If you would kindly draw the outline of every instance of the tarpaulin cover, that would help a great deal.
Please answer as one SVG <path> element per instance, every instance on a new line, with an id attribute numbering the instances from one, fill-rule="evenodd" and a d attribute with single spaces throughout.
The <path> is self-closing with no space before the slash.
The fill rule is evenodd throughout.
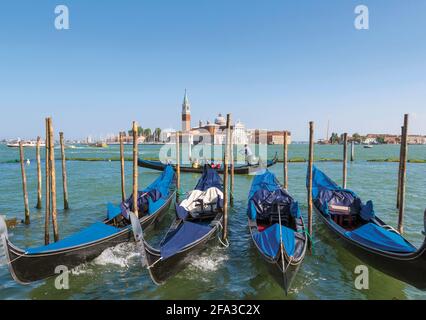
<path id="1" fill-rule="evenodd" d="M 351 232 L 347 232 L 345 233 L 347 237 L 366 246 L 385 251 L 400 253 L 411 253 L 416 251 L 416 248 L 410 244 L 400 235 L 396 233 L 383 228 L 375 224 L 371 223 L 368 223 L 363 226 Z"/>
<path id="2" fill-rule="evenodd" d="M 139 212 L 143 212 L 148 211 L 149 215 L 156 212 L 149 209 L 150 201 L 152 205 L 152 203 L 156 203 L 158 208 L 161 207 L 161 202 L 157 203 L 160 199 L 166 200 L 169 195 L 171 186 L 175 181 L 175 173 L 173 167 L 169 165 L 167 165 L 161 175 L 151 184 L 143 190 L 138 192 L 138 204 Z M 129 219 L 129 212 L 133 212 L 133 195 L 131 195 L 128 200 L 127 200 L 120 205 L 121 209 L 121 212 L 125 218 Z"/>
<path id="3" fill-rule="evenodd" d="M 174 255 L 183 249 L 190 244 L 202 238 L 212 230 L 212 227 L 200 224 L 184 221 L 177 231 L 176 229 L 174 234 L 167 238 L 166 242 L 161 245 L 161 256 L 164 260 Z"/>
<path id="4" fill-rule="evenodd" d="M 280 248 L 280 224 L 275 224 L 261 232 L 254 234 L 254 239 L 261 250 L 266 255 L 274 259 L 277 258 Z M 295 248 L 295 232 L 291 229 L 281 225 L 282 240 L 285 250 L 289 256 L 293 256 Z"/>
<path id="5" fill-rule="evenodd" d="M 51 244 L 39 247 L 27 249 L 26 253 L 30 254 L 34 254 L 43 253 L 50 251 L 58 250 L 81 245 L 99 240 L 117 233 L 122 230 L 115 227 L 107 225 L 101 222 L 97 222 L 83 230 L 59 241 Z"/>
<path id="6" fill-rule="evenodd" d="M 282 215 L 289 214 L 296 218 L 300 218 L 300 210 L 297 202 L 289 195 L 287 191 L 282 188 L 275 176 L 275 175 L 266 169 L 265 173 L 256 176 L 253 181 L 249 196 L 249 206 L 248 215 L 253 220 L 257 218 L 260 219 L 268 219 L 272 213 L 278 215 L 274 206 L 280 205 L 281 213 Z"/>
<path id="7" fill-rule="evenodd" d="M 202 176 L 198 182 L 195 188 L 196 190 L 205 191 L 211 187 L 215 187 L 222 191 L 223 191 L 222 179 L 221 178 L 217 172 L 217 171 L 206 165 L 204 168 Z"/>
<path id="8" fill-rule="evenodd" d="M 359 214 L 364 205 L 362 204 L 361 200 L 352 190 L 344 189 L 339 186 L 321 171 L 314 166 L 313 169 L 313 179 L 312 195 L 315 202 L 322 210 L 325 215 L 329 215 L 329 205 L 345 206 L 350 208 L 352 214 Z M 369 220 L 372 218 L 371 214 L 375 212 L 365 207 L 365 214 L 361 217 Z M 307 187 L 308 185 L 308 179 L 307 181 Z M 370 204 L 366 205 L 370 207 Z"/>
<path id="9" fill-rule="evenodd" d="M 222 180 L 217 171 L 206 165 L 204 168 L 203 173 L 196 186 L 195 189 L 198 192 L 191 192 L 187 199 L 188 199 L 197 194 L 201 196 L 208 193 L 216 188 L 219 190 L 218 194 L 217 201 L 215 205 L 216 208 L 223 208 L 223 189 Z M 181 219 L 185 219 L 189 214 L 185 207 L 180 205 L 176 205 L 177 216 Z M 187 208 L 189 204 L 184 200 L 181 204 L 184 203 Z"/>

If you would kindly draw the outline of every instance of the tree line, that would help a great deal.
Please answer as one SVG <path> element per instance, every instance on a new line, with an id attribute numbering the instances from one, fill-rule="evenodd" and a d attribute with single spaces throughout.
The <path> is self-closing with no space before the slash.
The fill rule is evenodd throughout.
<path id="1" fill-rule="evenodd" d="M 159 142 L 162 130 L 160 128 L 156 128 L 153 130 L 150 128 L 145 128 L 145 129 L 140 126 L 139 125 L 137 135 L 138 133 L 138 137 L 143 137 L 147 140 L 144 141 L 151 142 Z M 127 130 L 128 136 L 133 136 L 133 129 Z"/>

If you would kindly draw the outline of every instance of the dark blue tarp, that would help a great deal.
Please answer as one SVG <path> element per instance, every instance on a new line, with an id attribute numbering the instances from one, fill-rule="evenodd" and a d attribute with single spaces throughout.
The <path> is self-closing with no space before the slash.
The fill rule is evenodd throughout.
<path id="1" fill-rule="evenodd" d="M 164 202 L 160 199 L 166 200 L 169 195 L 171 187 L 175 182 L 175 172 L 172 166 L 167 165 L 161 175 L 152 183 L 148 187 L 143 190 L 138 192 L 138 207 L 140 212 L 148 211 L 149 214 L 155 213 L 155 210 L 150 209 L 149 206 L 155 203 L 155 207 L 158 209 Z M 126 219 L 130 218 L 129 217 L 129 213 L 133 211 L 133 194 L 124 202 L 120 204 L 121 212 Z"/>
<path id="2" fill-rule="evenodd" d="M 51 244 L 39 247 L 27 249 L 26 252 L 29 254 L 34 254 L 63 249 L 80 245 L 96 241 L 120 232 L 121 230 L 115 227 L 107 225 L 101 222 L 97 222 L 83 230 L 59 241 Z"/>
<path id="3" fill-rule="evenodd" d="M 212 230 L 212 227 L 200 224 L 184 221 L 177 231 L 171 236 L 167 238 L 167 241 L 161 245 L 161 256 L 164 260 L 174 255 L 180 251 L 188 245 L 193 243 L 202 238 L 208 233 Z"/>
<path id="4" fill-rule="evenodd" d="M 262 219 L 268 219 L 272 212 L 277 213 L 276 205 L 280 205 L 281 213 L 282 215 L 289 214 L 298 219 L 301 215 L 300 210 L 297 202 L 289 195 L 287 191 L 282 188 L 275 176 L 275 175 L 268 170 L 267 170 L 262 174 L 256 176 L 253 181 L 249 196 L 249 206 L 248 215 L 253 220 L 257 218 Z"/>
<path id="5" fill-rule="evenodd" d="M 336 205 L 350 207 L 352 213 L 356 214 L 360 213 L 361 209 L 363 205 L 360 198 L 352 191 L 347 189 L 344 189 L 339 186 L 326 175 L 321 171 L 314 166 L 313 169 L 313 182 L 312 195 L 316 205 L 320 207 L 325 215 L 329 215 L 328 208 L 329 205 Z M 307 179 L 307 187 L 308 185 L 308 177 Z M 371 214 L 371 210 L 369 213 Z"/>
<path id="6" fill-rule="evenodd" d="M 262 232 L 257 233 L 254 235 L 254 239 L 261 250 L 266 255 L 274 259 L 277 258 L 280 248 L 280 224 L 275 224 L 270 227 Z M 285 250 L 289 256 L 293 256 L 295 248 L 295 232 L 291 229 L 281 225 L 282 240 Z"/>
<path id="7" fill-rule="evenodd" d="M 211 168 L 211 167 L 206 165 L 204 168 L 202 176 L 198 182 L 195 188 L 195 190 L 205 191 L 210 188 L 215 187 L 222 191 L 223 191 L 223 186 L 221 177 L 219 175 L 216 170 Z"/>
<path id="8" fill-rule="evenodd" d="M 371 223 L 368 223 L 363 226 L 353 231 L 344 233 L 347 237 L 355 241 L 370 247 L 384 251 L 388 251 L 398 253 L 411 253 L 416 251 L 416 248 L 410 244 L 400 235 L 394 232 L 385 229 L 375 224 Z"/>

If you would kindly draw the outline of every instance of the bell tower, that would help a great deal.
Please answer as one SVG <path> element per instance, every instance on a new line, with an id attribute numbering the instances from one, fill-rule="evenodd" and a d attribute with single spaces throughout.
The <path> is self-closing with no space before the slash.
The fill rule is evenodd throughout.
<path id="1" fill-rule="evenodd" d="M 191 121 L 190 106 L 188 98 L 186 88 L 183 102 L 182 107 L 182 131 L 185 132 L 189 132 L 191 128 Z"/>

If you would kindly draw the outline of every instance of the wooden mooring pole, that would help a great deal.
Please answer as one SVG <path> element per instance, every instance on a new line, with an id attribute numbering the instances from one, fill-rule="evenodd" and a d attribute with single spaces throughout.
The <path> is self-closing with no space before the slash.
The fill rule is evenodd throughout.
<path id="1" fill-rule="evenodd" d="M 133 213 L 137 216 L 135 217 L 139 217 L 138 208 L 138 126 L 136 121 L 134 121 L 133 124 L 133 130 L 132 128 L 133 136 Z"/>
<path id="2" fill-rule="evenodd" d="M 63 132 L 59 132 L 60 140 L 61 153 L 62 167 L 62 172 L 63 190 L 64 210 L 68 210 L 69 208 L 68 192 L 67 183 L 67 179 L 66 160 L 65 149 L 64 136 Z"/>
<path id="3" fill-rule="evenodd" d="M 125 168 L 124 149 L 124 140 L 123 142 L 124 136 L 124 132 L 120 132 L 119 136 L 120 142 L 120 153 L 121 181 L 121 186 L 122 202 L 124 202 L 126 201 L 125 182 Z"/>
<path id="4" fill-rule="evenodd" d="M 314 153 L 314 122 L 310 122 L 309 125 L 310 129 L 309 140 L 309 153 L 308 176 L 308 232 L 312 239 L 313 227 L 313 200 L 312 196 L 313 182 L 313 175 Z M 312 253 L 312 242 L 309 238 L 309 249 Z"/>
<path id="5" fill-rule="evenodd" d="M 42 207 L 42 177 L 41 160 L 40 147 L 41 141 L 41 137 L 37 137 L 36 151 L 37 171 L 37 202 L 36 209 L 41 209 Z"/>
<path id="6" fill-rule="evenodd" d="M 24 151 L 23 142 L 21 141 L 19 142 L 20 158 L 21 172 L 22 178 L 23 198 L 24 198 L 25 218 L 25 224 L 28 225 L 30 224 L 30 216 L 29 205 L 27 189 L 27 183 L 25 167 Z"/>
<path id="7" fill-rule="evenodd" d="M 49 118 L 49 148 L 50 164 L 49 162 L 50 170 L 51 196 L 51 212 L 53 229 L 54 239 L 55 242 L 59 241 L 59 232 L 57 220 L 57 197 L 56 190 L 57 192 L 56 183 L 55 157 L 54 152 L 54 138 L 53 123 L 51 118 Z"/>
<path id="8" fill-rule="evenodd" d="M 350 161 L 353 162 L 355 161 L 355 143 L 352 139 L 351 146 L 351 156 Z"/>
<path id="9" fill-rule="evenodd" d="M 224 178 L 223 179 L 224 196 L 223 213 L 223 225 L 222 240 L 226 243 L 228 236 L 228 201 L 229 195 L 228 197 L 229 188 L 228 184 L 229 164 L 229 155 L 230 135 L 229 135 L 231 123 L 231 114 L 227 114 L 227 121 L 226 125 L 228 134 L 226 135 L 224 160 L 223 171 Z"/>
<path id="10" fill-rule="evenodd" d="M 179 201 L 180 185 L 180 136 L 181 136 L 179 131 L 177 131 L 176 134 L 176 189 L 177 187 L 176 197 L 177 201 Z"/>
<path id="11" fill-rule="evenodd" d="M 347 187 L 347 168 L 348 156 L 347 152 L 348 138 L 348 134 L 346 133 L 344 133 L 343 150 L 343 188 L 346 189 Z"/>
<path id="12" fill-rule="evenodd" d="M 401 129 L 400 148 L 400 155 L 398 173 L 398 178 L 397 195 L 396 208 L 399 209 L 400 207 L 400 198 L 401 180 L 402 167 L 403 157 L 403 138 L 405 134 L 404 133 L 404 126 L 402 126 Z"/>
<path id="13" fill-rule="evenodd" d="M 283 173 L 284 189 L 288 190 L 288 131 L 284 131 L 283 144 Z"/>
<path id="14" fill-rule="evenodd" d="M 408 152 L 408 135 L 409 115 L 405 113 L 404 120 L 404 126 L 402 142 L 401 146 L 402 150 L 401 169 L 400 189 L 399 193 L 400 197 L 399 204 L 398 230 L 399 234 L 403 234 L 404 230 L 404 223 L 405 203 L 406 181 L 407 171 L 406 173 L 407 168 Z"/>
<path id="15" fill-rule="evenodd" d="M 46 130 L 45 147 L 45 191 L 46 189 L 45 202 L 45 243 L 47 246 L 50 242 L 50 231 L 49 233 L 50 225 L 50 213 L 51 206 L 50 197 L 51 193 L 50 172 L 50 137 L 49 118 L 46 118 L 45 121 Z"/>
<path id="16" fill-rule="evenodd" d="M 233 127 L 232 129 L 231 125 L 228 134 L 230 135 L 229 142 L 229 147 L 230 167 L 230 204 L 233 208 L 234 202 L 234 190 L 235 174 L 234 170 L 235 166 L 234 161 L 234 135 Z"/>

